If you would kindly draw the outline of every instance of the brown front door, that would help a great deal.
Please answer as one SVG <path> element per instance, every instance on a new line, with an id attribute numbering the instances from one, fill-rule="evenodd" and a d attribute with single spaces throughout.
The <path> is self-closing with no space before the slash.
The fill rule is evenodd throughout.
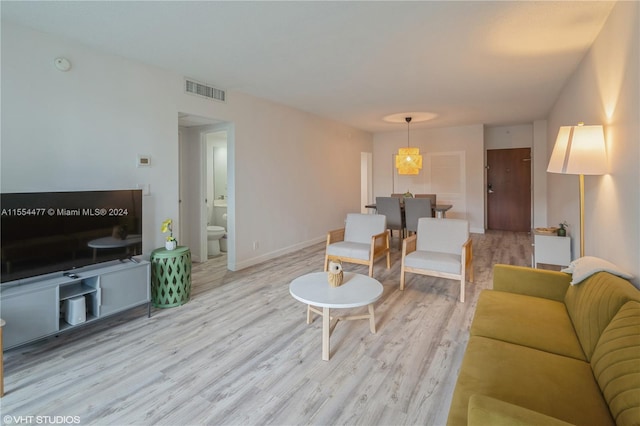
<path id="1" fill-rule="evenodd" d="M 488 189 L 487 200 L 488 228 L 494 230 L 521 231 L 530 231 L 531 227 L 531 148 L 517 148 L 515 149 L 505 149 L 487 150 L 487 179 Z"/>

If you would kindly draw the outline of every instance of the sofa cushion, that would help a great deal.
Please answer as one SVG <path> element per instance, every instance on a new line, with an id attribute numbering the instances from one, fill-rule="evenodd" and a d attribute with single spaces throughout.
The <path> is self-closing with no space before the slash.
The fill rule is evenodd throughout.
<path id="1" fill-rule="evenodd" d="M 455 274 L 461 274 L 461 256 L 454 254 L 435 252 L 419 251 L 415 251 L 405 256 L 404 262 L 407 267 L 429 270 L 433 270 Z"/>
<path id="2" fill-rule="evenodd" d="M 493 289 L 506 292 L 526 295 L 545 298 L 563 302 L 571 279 L 571 275 L 556 271 L 537 269 L 526 267 L 511 265 L 496 264 L 493 269 Z"/>
<path id="3" fill-rule="evenodd" d="M 583 350 L 588 360 L 590 360 L 594 349 L 602 333 L 619 309 L 627 302 L 631 300 L 640 301 L 640 293 L 629 281 L 606 272 L 598 272 L 585 280 L 580 284 L 569 287 L 565 296 L 565 303 Z"/>
<path id="4" fill-rule="evenodd" d="M 494 398 L 568 422 L 579 425 L 614 425 L 613 419 L 592 373 L 591 366 L 587 362 L 481 336 L 471 336 L 463 360 L 453 397 L 448 420 L 450 426 L 467 425 L 469 400 L 472 395 L 479 394 Z"/>
<path id="5" fill-rule="evenodd" d="M 564 303 L 542 298 L 491 290 L 481 291 L 469 334 L 488 337 L 582 360 L 586 360 L 565 307 Z"/>
<path id="6" fill-rule="evenodd" d="M 571 424 L 558 419 L 493 398 L 477 394 L 470 396 L 468 415 L 468 425 L 475 425 L 484 426 L 488 425 L 497 426 L 571 426 Z"/>
<path id="7" fill-rule="evenodd" d="M 370 250 L 371 246 L 370 244 L 358 243 L 344 241 L 331 244 L 326 248 L 326 253 L 329 255 L 365 260 L 369 260 L 370 256 Z"/>
<path id="8" fill-rule="evenodd" d="M 632 301 L 626 303 L 611 321 L 602 334 L 597 344 L 592 357 L 591 362 L 595 377 L 610 407 L 610 410 L 618 425 L 631 425 L 640 423 L 640 303 Z"/>

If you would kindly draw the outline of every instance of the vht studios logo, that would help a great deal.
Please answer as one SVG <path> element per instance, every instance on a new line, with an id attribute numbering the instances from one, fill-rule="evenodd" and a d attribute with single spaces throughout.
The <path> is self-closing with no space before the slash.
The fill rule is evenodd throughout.
<path id="1" fill-rule="evenodd" d="M 43 415 L 45 416 L 24 415 L 20 416 L 12 415 L 6 415 L 2 418 L 5 425 L 16 424 L 80 424 L 80 416 L 63 416 L 57 415 L 53 416 Z"/>

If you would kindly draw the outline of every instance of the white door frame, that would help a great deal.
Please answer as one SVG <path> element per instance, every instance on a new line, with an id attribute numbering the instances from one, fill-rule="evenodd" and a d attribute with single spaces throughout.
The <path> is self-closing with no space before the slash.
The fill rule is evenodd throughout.
<path id="1" fill-rule="evenodd" d="M 183 242 L 192 245 L 194 261 L 206 261 L 207 238 L 206 231 L 207 221 L 206 190 L 206 134 L 223 130 L 227 132 L 227 236 L 227 268 L 233 270 L 235 266 L 235 200 L 234 157 L 235 153 L 234 144 L 234 126 L 232 122 L 224 122 L 220 120 L 185 113 L 199 118 L 211 121 L 207 129 L 198 132 L 199 145 L 192 147 L 199 159 L 195 160 L 193 151 L 187 156 L 183 158 L 183 144 L 187 142 L 183 133 L 178 128 L 179 164 L 179 179 L 178 234 Z M 188 184 L 199 187 L 194 189 L 190 202 L 199 204 L 192 209 L 187 209 L 184 204 Z M 197 167 L 199 170 L 186 170 L 185 167 Z M 195 136 L 191 136 L 193 142 L 197 143 Z M 182 164 L 184 161 L 190 164 Z"/>

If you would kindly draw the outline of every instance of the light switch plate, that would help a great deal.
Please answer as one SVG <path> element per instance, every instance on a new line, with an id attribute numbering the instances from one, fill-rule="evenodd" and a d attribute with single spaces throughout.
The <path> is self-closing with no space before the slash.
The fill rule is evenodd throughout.
<path id="1" fill-rule="evenodd" d="M 138 154 L 137 159 L 137 167 L 149 167 L 151 164 L 151 156 L 147 155 Z"/>

